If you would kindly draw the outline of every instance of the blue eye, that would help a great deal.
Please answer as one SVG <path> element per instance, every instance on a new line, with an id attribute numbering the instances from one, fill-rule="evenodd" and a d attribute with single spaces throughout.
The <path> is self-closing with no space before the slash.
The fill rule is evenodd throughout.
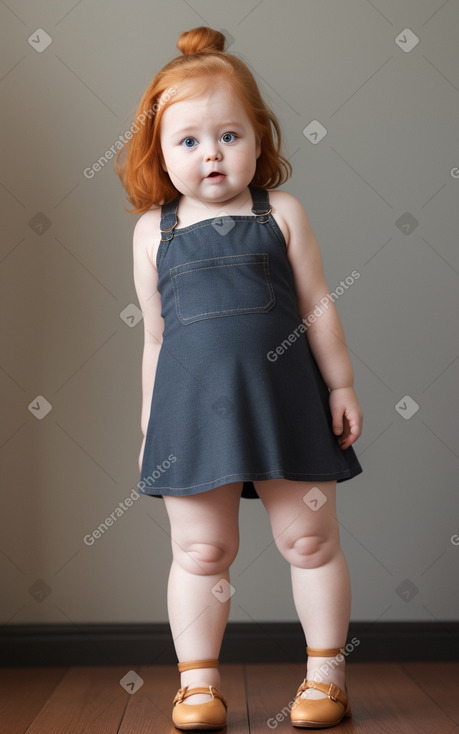
<path id="1" fill-rule="evenodd" d="M 222 141 L 226 143 L 228 143 L 232 142 L 236 139 L 236 135 L 234 133 L 228 132 L 222 136 Z"/>
<path id="2" fill-rule="evenodd" d="M 196 140 L 192 137 L 186 137 L 182 142 L 182 144 L 186 147 L 191 148 L 195 146 Z"/>

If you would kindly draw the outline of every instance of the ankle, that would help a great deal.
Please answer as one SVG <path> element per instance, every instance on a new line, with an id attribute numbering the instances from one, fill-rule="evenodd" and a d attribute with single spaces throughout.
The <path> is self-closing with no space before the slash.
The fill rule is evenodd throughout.
<path id="1" fill-rule="evenodd" d="M 315 657 L 310 659 L 309 657 L 307 669 L 307 679 L 309 680 L 327 684 L 332 682 L 341 687 L 344 683 L 345 679 L 345 660 L 339 661 L 334 657 Z"/>
<path id="2" fill-rule="evenodd" d="M 186 686 L 190 688 L 214 686 L 214 687 L 219 688 L 220 684 L 220 674 L 217 668 L 207 668 L 205 669 L 198 669 L 187 671 L 182 673 L 180 679 L 182 688 Z"/>

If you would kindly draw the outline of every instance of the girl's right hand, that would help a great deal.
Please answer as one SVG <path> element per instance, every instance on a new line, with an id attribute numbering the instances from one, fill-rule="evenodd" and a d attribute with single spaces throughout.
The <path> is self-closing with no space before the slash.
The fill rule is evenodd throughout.
<path id="1" fill-rule="evenodd" d="M 329 400 L 333 423 L 333 432 L 338 438 L 338 442 L 341 449 L 344 450 L 348 448 L 358 439 L 362 432 L 363 415 L 353 387 L 330 389 Z"/>
<path id="2" fill-rule="evenodd" d="M 144 436 L 141 447 L 138 461 L 139 467 L 139 472 L 141 472 L 142 468 L 142 464 L 144 451 L 145 447 L 146 436 Z"/>

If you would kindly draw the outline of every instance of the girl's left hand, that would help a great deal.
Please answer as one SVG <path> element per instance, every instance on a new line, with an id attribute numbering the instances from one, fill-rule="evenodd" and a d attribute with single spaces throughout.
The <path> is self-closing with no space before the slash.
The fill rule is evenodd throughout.
<path id="1" fill-rule="evenodd" d="M 362 432 L 363 415 L 356 395 L 353 387 L 331 389 L 329 398 L 332 417 L 332 425 L 334 434 L 338 437 L 338 444 L 343 451 L 348 448 L 358 439 Z"/>

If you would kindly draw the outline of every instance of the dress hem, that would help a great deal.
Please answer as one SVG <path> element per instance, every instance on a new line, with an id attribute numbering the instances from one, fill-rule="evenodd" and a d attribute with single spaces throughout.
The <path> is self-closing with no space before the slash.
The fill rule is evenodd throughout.
<path id="1" fill-rule="evenodd" d="M 206 483 L 189 487 L 183 487 L 179 488 L 175 487 L 163 486 L 139 488 L 139 493 L 154 497 L 171 496 L 188 496 L 203 493 L 227 484 L 235 482 L 242 482 L 265 481 L 271 479 L 285 479 L 293 481 L 306 481 L 310 482 L 333 481 L 342 482 L 350 479 L 362 473 L 362 467 L 358 464 L 350 466 L 347 470 L 342 470 L 330 473 L 317 474 L 295 473 L 279 470 L 263 473 L 250 473 L 244 472 L 232 475 L 228 475 Z"/>

